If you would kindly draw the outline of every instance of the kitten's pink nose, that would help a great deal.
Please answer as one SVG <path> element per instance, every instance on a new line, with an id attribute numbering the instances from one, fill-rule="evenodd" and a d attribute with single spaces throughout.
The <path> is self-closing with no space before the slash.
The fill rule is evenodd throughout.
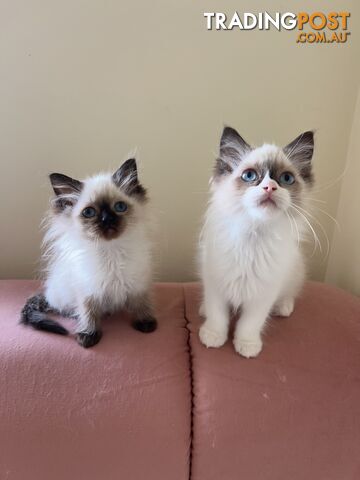
<path id="1" fill-rule="evenodd" d="M 270 179 L 269 179 L 267 183 L 263 187 L 263 189 L 269 193 L 269 194 L 273 191 L 277 190 L 277 186 L 276 182 Z"/>

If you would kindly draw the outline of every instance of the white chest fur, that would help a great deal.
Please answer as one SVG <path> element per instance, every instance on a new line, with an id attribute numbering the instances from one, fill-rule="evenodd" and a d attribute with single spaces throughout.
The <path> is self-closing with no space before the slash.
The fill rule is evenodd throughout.
<path id="1" fill-rule="evenodd" d="M 61 310 L 74 308 L 82 298 L 93 297 L 101 303 L 106 303 L 107 309 L 112 310 L 122 306 L 130 292 L 133 295 L 146 291 L 151 281 L 151 246 L 144 228 L 140 226 L 114 241 L 100 243 L 88 242 L 78 238 L 75 233 L 71 235 L 64 235 L 52 244 L 53 260 L 49 267 L 48 277 L 46 283 L 46 295 L 51 305 Z"/>
<path id="2" fill-rule="evenodd" d="M 237 307 L 245 300 L 258 300 L 265 291 L 270 288 L 279 288 L 285 280 L 298 255 L 298 249 L 289 224 L 285 221 L 281 221 L 269 228 L 245 228 L 239 222 L 235 223 L 229 218 L 216 223 L 209 222 L 204 230 L 202 242 L 202 253 L 203 259 L 202 263 L 203 277 L 215 283 L 225 297 L 233 306 Z"/>

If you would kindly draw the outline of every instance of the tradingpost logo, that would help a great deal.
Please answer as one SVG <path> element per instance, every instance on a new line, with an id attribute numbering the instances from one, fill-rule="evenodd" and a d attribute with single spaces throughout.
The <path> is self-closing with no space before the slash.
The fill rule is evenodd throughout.
<path id="1" fill-rule="evenodd" d="M 204 12 L 205 21 L 207 30 L 264 30 L 275 29 L 279 31 L 286 30 L 297 30 L 296 42 L 301 44 L 306 43 L 322 43 L 333 44 L 346 43 L 350 34 L 349 25 L 350 12 L 345 11 L 335 12 L 334 11 L 325 13 L 318 11 L 316 12 L 302 12 L 296 13 L 288 12 L 284 13 L 278 12 L 271 14 L 267 12 L 251 13 L 245 13 L 239 14 L 238 12 L 228 15 L 222 12 Z"/>

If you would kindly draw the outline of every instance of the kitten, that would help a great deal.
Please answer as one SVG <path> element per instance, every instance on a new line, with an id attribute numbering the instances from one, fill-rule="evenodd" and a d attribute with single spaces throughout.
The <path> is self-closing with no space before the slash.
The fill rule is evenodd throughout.
<path id="1" fill-rule="evenodd" d="M 303 236 L 305 224 L 301 210 L 305 200 L 305 192 L 314 184 L 311 163 L 314 147 L 313 132 L 305 132 L 284 148 L 266 144 L 257 148 L 250 147 L 234 128 L 226 127 L 221 137 L 219 158 L 217 159 L 211 183 L 211 196 L 200 241 L 200 257 L 201 275 L 204 291 L 204 300 L 199 312 L 206 318 L 199 332 L 202 343 L 208 347 L 220 347 L 227 340 L 229 324 L 229 308 L 236 312 L 241 308 L 241 317 L 235 328 L 234 345 L 237 352 L 247 358 L 257 356 L 262 349 L 261 332 L 270 313 L 288 317 L 293 311 L 295 298 L 302 286 L 305 275 L 304 261 L 299 248 L 299 241 Z"/>
<path id="2" fill-rule="evenodd" d="M 149 215 L 147 211 L 147 194 L 143 186 L 139 183 L 135 159 L 129 159 L 113 174 L 101 174 L 79 181 L 58 173 L 50 174 L 50 180 L 55 194 L 46 224 L 46 233 L 44 239 L 44 258 L 47 264 L 44 293 L 28 299 L 22 311 L 21 321 L 37 329 L 49 331 L 60 334 L 68 334 L 67 330 L 47 316 L 50 311 L 76 317 L 78 322 L 76 338 L 79 344 L 86 348 L 97 344 L 101 337 L 101 319 L 104 314 L 113 312 L 121 308 L 127 309 L 133 316 L 133 327 L 143 332 L 150 332 L 157 328 L 149 295 L 151 280 L 151 243 L 149 237 Z"/>

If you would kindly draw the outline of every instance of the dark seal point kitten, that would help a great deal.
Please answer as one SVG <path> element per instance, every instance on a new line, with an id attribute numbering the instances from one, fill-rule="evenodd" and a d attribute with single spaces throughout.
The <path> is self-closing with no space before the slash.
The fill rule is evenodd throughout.
<path id="1" fill-rule="evenodd" d="M 154 331 L 157 325 L 154 315 L 149 293 L 152 280 L 152 247 L 150 239 L 150 220 L 146 190 L 138 181 L 136 159 L 129 159 L 113 174 L 101 174 L 79 181 L 62 174 L 54 173 L 50 175 L 50 180 L 55 193 L 47 219 L 43 258 L 46 264 L 46 275 L 44 292 L 28 299 L 21 313 L 21 322 L 37 329 L 64 335 L 68 333 L 66 329 L 50 318 L 48 313 L 58 313 L 77 318 L 77 342 L 85 348 L 95 345 L 101 338 L 101 320 L 104 315 L 120 309 L 126 309 L 132 314 L 134 328 L 145 333 Z"/>

